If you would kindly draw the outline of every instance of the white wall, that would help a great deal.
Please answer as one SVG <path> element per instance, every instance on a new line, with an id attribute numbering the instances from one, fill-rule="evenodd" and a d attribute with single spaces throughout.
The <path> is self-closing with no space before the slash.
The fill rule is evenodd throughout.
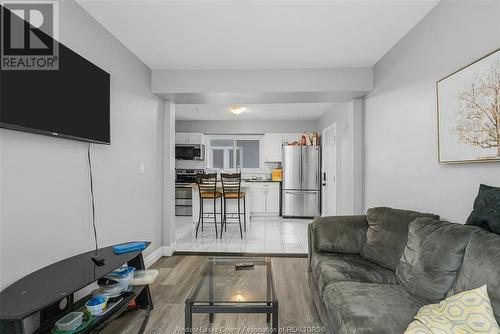
<path id="1" fill-rule="evenodd" d="M 362 141 L 363 135 L 363 120 L 362 115 L 363 107 L 362 100 L 356 99 L 347 103 L 335 104 L 317 120 L 317 129 L 322 136 L 322 131 L 333 123 L 336 123 L 336 152 L 337 170 L 336 185 L 337 191 L 336 206 L 338 215 L 358 214 L 363 212 L 363 145 Z"/>
<path id="2" fill-rule="evenodd" d="M 434 212 L 454 222 L 464 223 L 470 212 L 480 183 L 500 186 L 500 163 L 448 165 L 439 165 L 437 161 L 436 102 L 435 85 L 436 81 L 495 49 L 500 46 L 500 2 L 462 1 L 442 1 L 386 55 L 375 65 L 375 89 L 366 97 L 366 141 L 366 207 L 385 205 Z"/>
<path id="3" fill-rule="evenodd" d="M 93 145 L 93 159 L 97 221 L 100 246 L 133 240 L 150 240 L 154 244 L 146 251 L 146 255 L 161 245 L 162 179 L 162 122 L 163 102 L 150 92 L 150 70 L 78 5 L 72 1 L 60 1 L 60 38 L 63 43 L 111 74 L 111 145 Z M 19 278 L 51 263 L 93 248 L 89 188 L 89 182 L 85 143 L 2 129 L 0 133 L 1 165 L 0 262 L 1 266 L 0 289 L 5 287 Z M 145 164 L 145 174 L 139 174 L 139 165 L 142 160 Z M 82 98 L 93 98 L 82 92 Z"/>
<path id="4" fill-rule="evenodd" d="M 176 175 L 175 144 L 175 112 L 176 114 L 175 104 L 170 101 L 164 101 L 164 110 L 163 127 L 164 131 L 163 170 L 163 198 L 166 199 L 163 203 L 163 207 L 162 242 L 164 247 L 162 254 L 166 256 L 171 254 L 174 250 L 173 248 L 175 240 L 175 183 Z"/>
<path id="5" fill-rule="evenodd" d="M 373 72 L 371 67 L 359 67 L 357 68 L 296 69 L 252 70 L 154 70 L 152 74 L 152 91 L 162 97 L 172 99 L 177 103 L 257 103 L 290 102 L 345 102 L 355 97 L 362 97 L 373 88 Z"/>
<path id="6" fill-rule="evenodd" d="M 250 134 L 257 133 L 301 133 L 305 130 L 310 132 L 317 131 L 317 120 L 249 120 L 237 121 L 228 120 L 212 121 L 190 121 L 178 120 L 176 123 L 176 132 L 201 133 L 246 133 Z"/>

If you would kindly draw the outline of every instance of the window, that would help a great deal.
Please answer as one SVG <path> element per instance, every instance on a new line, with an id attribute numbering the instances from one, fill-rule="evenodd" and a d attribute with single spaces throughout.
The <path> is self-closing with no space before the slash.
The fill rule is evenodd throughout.
<path id="1" fill-rule="evenodd" d="M 208 146 L 208 168 L 219 169 L 259 169 L 261 166 L 261 159 L 260 138 L 256 137 L 242 136 L 235 137 L 233 136 L 224 136 L 211 136 L 207 138 Z"/>

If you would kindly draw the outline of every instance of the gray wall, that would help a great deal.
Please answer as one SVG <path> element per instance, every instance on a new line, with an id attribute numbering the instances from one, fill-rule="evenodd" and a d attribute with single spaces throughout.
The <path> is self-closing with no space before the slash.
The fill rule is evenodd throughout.
<path id="1" fill-rule="evenodd" d="M 111 74 L 111 145 L 93 145 L 97 223 L 101 246 L 132 240 L 149 240 L 154 243 L 145 253 L 147 254 L 161 246 L 161 224 L 162 130 L 161 119 L 163 104 L 150 90 L 150 70 L 73 1 L 61 1 L 60 6 L 60 38 L 63 43 Z M 0 289 L 27 274 L 58 260 L 93 249 L 88 173 L 85 143 L 1 129 L 0 133 L 1 165 L 1 184 Z M 139 174 L 139 165 L 142 160 L 145 164 L 145 174 Z M 81 98 L 93 98 L 82 93 Z"/>
<path id="2" fill-rule="evenodd" d="M 336 126 L 336 154 L 337 158 L 336 183 L 337 196 L 336 201 L 337 214 L 341 215 L 362 213 L 363 209 L 363 181 L 362 126 L 362 100 L 356 99 L 348 103 L 335 104 L 324 114 L 317 121 L 317 126 L 320 136 L 324 129 L 334 123 Z"/>
<path id="3" fill-rule="evenodd" d="M 484 55 L 500 46 L 500 24 L 498 18 L 500 11 L 500 1 L 483 2 L 477 1 L 461 2 L 442 1 L 386 55 L 375 65 L 375 89 L 366 97 L 366 191 L 365 195 L 366 207 L 385 205 L 435 212 L 454 222 L 463 223 L 469 214 L 480 183 L 500 186 L 500 163 L 484 163 L 452 165 L 439 165 L 437 161 L 436 102 L 435 85 L 436 81 Z"/>
<path id="4" fill-rule="evenodd" d="M 253 120 L 233 121 L 229 120 L 225 121 L 184 121 L 180 120 L 176 122 L 176 132 L 201 133 L 283 133 L 300 133 L 304 131 L 317 131 L 317 120 L 292 120 L 288 121 L 278 120 Z"/>

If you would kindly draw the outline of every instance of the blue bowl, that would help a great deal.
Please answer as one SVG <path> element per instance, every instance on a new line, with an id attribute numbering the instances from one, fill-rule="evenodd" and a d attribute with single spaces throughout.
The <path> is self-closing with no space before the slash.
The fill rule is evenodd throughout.
<path id="1" fill-rule="evenodd" d="M 85 305 L 88 306 L 94 306 L 99 305 L 104 303 L 106 299 L 102 296 L 95 296 L 93 297 L 87 301 Z"/>

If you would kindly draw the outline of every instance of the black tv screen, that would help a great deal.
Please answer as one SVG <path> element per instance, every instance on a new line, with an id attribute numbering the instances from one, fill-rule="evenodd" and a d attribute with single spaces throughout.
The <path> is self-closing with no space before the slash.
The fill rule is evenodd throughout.
<path id="1" fill-rule="evenodd" d="M 110 75 L 105 71 L 63 45 L 59 42 L 59 70 L 0 70 L 0 126 L 11 129 L 90 142 L 110 144 Z"/>

